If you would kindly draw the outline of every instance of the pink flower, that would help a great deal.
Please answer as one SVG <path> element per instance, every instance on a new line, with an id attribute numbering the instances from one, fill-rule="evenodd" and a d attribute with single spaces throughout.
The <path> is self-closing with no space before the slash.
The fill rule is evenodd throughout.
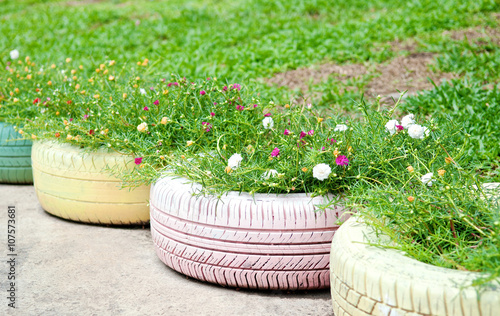
<path id="1" fill-rule="evenodd" d="M 200 93 L 200 95 L 204 95 L 207 93 L 203 90 L 201 90 Z"/>
<path id="2" fill-rule="evenodd" d="M 263 116 L 267 117 L 270 117 L 271 115 L 271 113 L 268 113 Z"/>
<path id="3" fill-rule="evenodd" d="M 208 122 L 202 122 L 202 125 L 206 126 L 205 131 L 208 132 L 211 130 L 212 126 L 212 124 Z"/>
<path id="4" fill-rule="evenodd" d="M 227 85 L 226 87 L 225 85 L 222 90 L 225 91 L 229 90 L 228 89 Z"/>
<path id="5" fill-rule="evenodd" d="M 259 106 L 256 104 L 253 105 L 254 109 L 255 108 Z"/>
<path id="6" fill-rule="evenodd" d="M 395 127 L 396 127 L 398 131 L 404 130 L 404 127 L 401 125 L 395 125 Z"/>
<path id="7" fill-rule="evenodd" d="M 304 132 L 302 130 L 300 133 L 299 139 L 301 139 L 305 137 L 306 136 L 308 135 Z"/>
<path id="8" fill-rule="evenodd" d="M 83 119 L 86 119 L 84 120 L 88 119 L 89 115 L 87 114 L 86 113 L 83 117 Z"/>
<path id="9" fill-rule="evenodd" d="M 308 135 L 312 135 L 311 136 L 314 134 L 314 130 L 310 130 L 308 133 Z"/>
<path id="10" fill-rule="evenodd" d="M 244 110 L 244 106 L 238 105 L 237 104 L 236 109 L 239 111 L 243 111 Z"/>
<path id="11" fill-rule="evenodd" d="M 149 109 L 146 105 L 143 109 L 145 111 L 149 111 Z"/>
<path id="12" fill-rule="evenodd" d="M 70 122 L 73 121 L 73 118 L 70 118 L 69 120 Z"/>
<path id="13" fill-rule="evenodd" d="M 241 91 L 241 85 L 239 84 L 234 84 L 230 87 L 233 89 L 235 89 L 239 91 L 240 89 Z"/>
<path id="14" fill-rule="evenodd" d="M 159 100 L 155 100 L 157 101 L 154 101 L 154 105 L 159 105 Z"/>
<path id="15" fill-rule="evenodd" d="M 154 87 L 150 87 L 150 90 L 153 91 L 154 89 Z"/>
<path id="16" fill-rule="evenodd" d="M 327 138 L 327 143 L 329 140 L 330 144 L 336 143 L 336 140 L 332 138 L 330 139 Z"/>
<path id="17" fill-rule="evenodd" d="M 290 130 L 286 129 L 285 129 L 283 134 L 285 135 L 289 135 L 290 134 Z"/>
<path id="18" fill-rule="evenodd" d="M 342 166 L 346 166 L 350 163 L 349 162 L 348 158 L 344 155 L 341 155 L 337 157 L 335 161 L 337 165 Z"/>
<path id="19" fill-rule="evenodd" d="M 217 105 L 217 102 L 212 103 L 215 105 Z"/>
<path id="20" fill-rule="evenodd" d="M 172 82 L 167 85 L 169 87 L 173 86 L 177 86 L 180 84 L 177 82 Z"/>
<path id="21" fill-rule="evenodd" d="M 280 151 L 279 148 L 276 147 L 276 149 L 275 147 L 271 153 L 271 156 L 276 157 L 278 156 Z"/>
<path id="22" fill-rule="evenodd" d="M 216 113 L 212 112 L 209 114 L 213 117 L 216 115 L 214 114 Z"/>
<path id="23" fill-rule="evenodd" d="M 324 146 L 319 150 L 321 151 L 325 151 L 325 147 Z"/>
<path id="24" fill-rule="evenodd" d="M 143 157 L 139 157 L 135 158 L 135 161 L 134 161 L 136 165 L 140 165 L 142 163 Z"/>

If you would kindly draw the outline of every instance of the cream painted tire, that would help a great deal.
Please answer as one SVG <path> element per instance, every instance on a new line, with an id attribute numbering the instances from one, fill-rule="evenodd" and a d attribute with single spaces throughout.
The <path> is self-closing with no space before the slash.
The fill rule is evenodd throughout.
<path id="1" fill-rule="evenodd" d="M 105 168 L 129 168 L 133 166 L 133 162 L 130 157 L 104 150 L 100 150 L 96 152 L 87 152 L 75 146 L 54 142 L 35 142 L 33 146 L 32 155 L 34 182 L 35 189 L 40 203 L 45 211 L 59 217 L 80 222 L 103 224 L 126 225 L 143 224 L 149 222 L 149 209 L 148 205 L 149 193 L 149 186 L 142 186 L 131 190 L 127 188 L 121 189 L 121 181 L 109 175 Z"/>
<path id="2" fill-rule="evenodd" d="M 470 315 L 496 316 L 500 314 L 500 287 L 483 292 L 478 299 L 475 289 L 469 286 L 460 292 L 460 285 L 468 285 L 478 274 L 474 273 L 448 269 L 425 264 L 404 256 L 401 252 L 367 245 L 367 240 L 374 241 L 376 237 L 373 231 L 355 218 L 351 218 L 338 230 L 333 239 L 331 257 L 331 289 L 333 304 L 333 309 L 336 316 L 351 315 L 445 315 L 453 316 Z"/>
<path id="3" fill-rule="evenodd" d="M 292 290 L 329 288 L 329 257 L 331 240 L 338 227 L 335 223 L 340 216 L 344 221 L 347 216 L 341 207 L 331 208 L 324 212 L 318 211 L 314 205 L 323 200 L 319 197 L 312 199 L 304 194 L 292 194 L 280 196 L 263 194 L 257 194 L 253 197 L 245 193 L 230 192 L 219 200 L 212 196 L 192 196 L 201 186 L 188 184 L 187 180 L 177 178 L 165 177 L 158 180 L 151 189 L 151 232 L 158 257 L 167 265 L 176 271 L 197 279 L 225 286 L 247 288 Z"/>

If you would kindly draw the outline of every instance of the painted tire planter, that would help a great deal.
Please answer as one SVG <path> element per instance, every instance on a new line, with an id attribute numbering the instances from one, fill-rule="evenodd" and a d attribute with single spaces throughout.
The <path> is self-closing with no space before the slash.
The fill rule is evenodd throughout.
<path id="1" fill-rule="evenodd" d="M 335 223 L 338 217 L 344 220 L 348 217 L 340 207 L 330 209 L 325 212 L 315 212 L 315 204 L 323 201 L 321 197 L 312 199 L 305 194 L 273 195 L 257 194 L 253 197 L 246 193 L 231 192 L 223 196 L 220 200 L 212 196 L 193 196 L 193 192 L 197 192 L 201 186 L 188 183 L 186 179 L 165 177 L 158 180 L 151 188 L 151 232 L 158 257 L 168 266 L 177 271 L 193 278 L 225 286 L 246 288 L 294 290 L 303 289 L 320 289 L 329 287 L 329 257 L 331 240 L 338 227 Z"/>
<path id="2" fill-rule="evenodd" d="M 16 132 L 10 124 L 0 122 L 0 183 L 23 184 L 33 183 L 31 163 L 31 149 L 32 145 L 31 141 L 20 139 L 21 135 Z"/>
<path id="3" fill-rule="evenodd" d="M 331 264 L 331 289 L 333 304 L 334 315 L 448 315 L 452 316 L 469 315 L 486 315 L 495 316 L 500 314 L 500 287 L 481 293 L 479 300 L 475 289 L 470 287 L 460 291 L 460 285 L 470 284 L 477 274 L 470 272 L 448 269 L 425 264 L 404 256 L 401 252 L 362 244 L 368 240 L 376 240 L 374 232 L 364 224 L 359 222 L 354 218 L 350 218 L 336 233 L 332 243 Z"/>
<path id="4" fill-rule="evenodd" d="M 34 184 L 39 201 L 45 211 L 56 216 L 74 221 L 101 224 L 128 225 L 143 224 L 149 222 L 149 209 L 148 204 L 150 186 L 143 186 L 130 190 L 126 188 L 120 190 L 121 180 L 110 176 L 104 169 L 107 167 L 112 168 L 125 168 L 134 166 L 133 160 L 129 157 L 103 149 L 95 152 L 86 152 L 78 147 L 72 145 L 54 142 L 38 142 L 34 143 L 32 153 Z"/>

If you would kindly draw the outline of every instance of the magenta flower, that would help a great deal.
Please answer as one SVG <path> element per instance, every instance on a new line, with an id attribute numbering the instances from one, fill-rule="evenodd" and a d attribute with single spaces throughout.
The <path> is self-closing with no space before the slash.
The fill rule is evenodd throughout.
<path id="1" fill-rule="evenodd" d="M 157 101 L 154 101 L 154 105 L 159 105 L 159 100 L 155 100 Z"/>
<path id="2" fill-rule="evenodd" d="M 253 105 L 254 109 L 255 108 L 259 106 L 256 104 Z"/>
<path id="3" fill-rule="evenodd" d="M 349 162 L 348 158 L 344 155 L 341 155 L 337 157 L 335 161 L 337 165 L 342 166 L 346 166 L 350 163 Z"/>
<path id="4" fill-rule="evenodd" d="M 73 121 L 73 118 L 70 118 L 69 120 L 70 122 Z"/>
<path id="5" fill-rule="evenodd" d="M 285 135 L 289 135 L 290 134 L 290 130 L 286 129 L 285 129 L 283 134 Z"/>
<path id="6" fill-rule="evenodd" d="M 212 112 L 209 114 L 213 117 L 216 115 L 214 114 L 216 113 Z"/>
<path id="7" fill-rule="evenodd" d="M 177 86 L 180 84 L 177 82 L 172 82 L 167 85 L 169 87 L 173 86 Z"/>
<path id="8" fill-rule="evenodd" d="M 319 150 L 321 151 L 325 151 L 325 147 L 324 146 Z"/>
<path id="9" fill-rule="evenodd" d="M 215 105 L 217 105 L 217 102 L 212 103 Z"/>
<path id="10" fill-rule="evenodd" d="M 302 130 L 299 137 L 299 139 L 305 138 L 304 137 L 308 135 L 304 132 Z"/>
<path id="11" fill-rule="evenodd" d="M 227 85 L 226 87 L 225 85 L 222 90 L 225 91 L 229 90 L 228 89 Z"/>
<path id="12" fill-rule="evenodd" d="M 268 113 L 263 116 L 267 117 L 270 117 L 271 115 L 271 113 Z"/>
<path id="13" fill-rule="evenodd" d="M 312 135 L 311 136 L 314 134 L 314 130 L 310 130 L 308 133 L 308 135 Z"/>
<path id="14" fill-rule="evenodd" d="M 201 90 L 200 93 L 200 95 L 204 95 L 207 93 L 203 90 Z"/>
<path id="15" fill-rule="evenodd" d="M 143 157 L 139 157 L 135 158 L 135 161 L 134 161 L 136 165 L 140 165 L 142 163 Z"/>
<path id="16" fill-rule="evenodd" d="M 149 109 L 146 105 L 143 109 L 145 111 L 149 111 Z"/>
<path id="17" fill-rule="evenodd" d="M 241 91 L 241 85 L 239 84 L 234 84 L 230 87 L 233 89 L 235 89 L 239 91 L 240 89 Z"/>
<path id="18" fill-rule="evenodd" d="M 208 122 L 202 122 L 202 125 L 205 126 L 205 131 L 208 132 L 211 130 L 212 126 L 212 124 Z"/>
<path id="19" fill-rule="evenodd" d="M 244 106 L 240 105 L 237 105 L 236 108 L 238 111 L 243 111 L 244 110 Z"/>
<path id="20" fill-rule="evenodd" d="M 395 125 L 395 127 L 396 127 L 398 131 L 404 130 L 404 127 L 401 125 Z"/>
<path id="21" fill-rule="evenodd" d="M 275 157 L 279 156 L 279 152 L 280 152 L 279 148 L 276 147 L 276 149 L 275 147 L 271 153 L 271 156 Z"/>
<path id="22" fill-rule="evenodd" d="M 330 139 L 327 138 L 327 143 L 329 140 L 330 144 L 336 143 L 336 140 L 332 138 Z"/>
<path id="23" fill-rule="evenodd" d="M 150 87 L 150 90 L 153 91 L 154 91 L 154 87 Z"/>
<path id="24" fill-rule="evenodd" d="M 83 119 L 86 119 L 84 120 L 88 119 L 89 115 L 87 114 L 86 113 L 83 117 Z"/>

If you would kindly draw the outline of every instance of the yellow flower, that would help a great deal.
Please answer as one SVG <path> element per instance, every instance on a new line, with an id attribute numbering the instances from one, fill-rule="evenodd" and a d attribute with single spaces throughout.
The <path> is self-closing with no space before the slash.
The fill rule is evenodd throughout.
<path id="1" fill-rule="evenodd" d="M 138 86 L 139 85 L 135 84 L 134 83 L 133 88 L 137 88 Z"/>
<path id="2" fill-rule="evenodd" d="M 137 81 L 141 80 L 140 79 L 140 77 L 138 76 L 134 79 Z"/>
<path id="3" fill-rule="evenodd" d="M 161 120 L 161 124 L 166 125 L 168 121 L 168 118 L 167 117 L 163 117 Z"/>
<path id="4" fill-rule="evenodd" d="M 79 69 L 83 70 L 83 65 L 81 65 L 80 64 Z"/>
<path id="5" fill-rule="evenodd" d="M 187 141 L 187 146 L 190 146 L 194 144 L 194 141 Z"/>
<path id="6" fill-rule="evenodd" d="M 446 171 L 447 170 L 441 169 L 439 170 L 438 171 L 439 176 L 442 176 L 440 177 L 444 176 L 444 175 Z"/>
<path id="7" fill-rule="evenodd" d="M 110 75 L 108 78 L 109 81 L 113 81 L 115 79 L 114 76 Z"/>
<path id="8" fill-rule="evenodd" d="M 408 198 L 407 198 L 409 202 L 412 202 L 416 199 L 412 196 L 408 196 Z"/>
<path id="9" fill-rule="evenodd" d="M 99 94 L 95 94 L 93 97 L 96 99 L 99 99 L 100 97 L 100 95 Z"/>
<path id="10" fill-rule="evenodd" d="M 61 113 L 58 111 L 57 110 L 55 114 L 58 115 Z"/>
<path id="11" fill-rule="evenodd" d="M 108 71 L 106 68 L 103 72 L 104 76 L 105 75 L 109 72 Z"/>
<path id="12" fill-rule="evenodd" d="M 149 61 L 147 58 L 145 59 L 144 59 L 143 63 L 142 61 L 142 66 L 147 66 Z"/>
<path id="13" fill-rule="evenodd" d="M 64 119 L 63 124 L 67 126 L 69 124 L 67 120 L 65 120 Z"/>
<path id="14" fill-rule="evenodd" d="M 109 98 L 112 102 L 113 99 L 111 95 Z"/>
<path id="15" fill-rule="evenodd" d="M 414 169 L 411 165 L 407 167 L 408 172 L 412 173 L 413 171 L 414 173 Z"/>
<path id="16" fill-rule="evenodd" d="M 30 57 L 28 56 L 27 57 L 26 55 L 25 60 L 27 63 L 30 59 Z"/>
<path id="17" fill-rule="evenodd" d="M 320 117 L 318 118 L 317 119 L 318 123 L 321 123 L 324 119 Z"/>
<path id="18" fill-rule="evenodd" d="M 77 72 L 74 68 L 72 71 L 71 69 L 71 74 L 75 74 Z"/>
<path id="19" fill-rule="evenodd" d="M 22 135 L 24 132 L 21 128 L 18 132 L 18 133 Z"/>
<path id="20" fill-rule="evenodd" d="M 109 63 L 109 66 L 111 66 L 115 65 L 116 61 L 115 63 L 115 60 L 111 60 Z"/>
<path id="21" fill-rule="evenodd" d="M 71 62 L 71 58 L 66 58 L 65 62 L 66 60 L 66 64 L 67 63 Z"/>
<path id="22" fill-rule="evenodd" d="M 76 84 L 75 86 L 75 90 L 78 90 L 80 88 L 80 84 Z"/>
<path id="23" fill-rule="evenodd" d="M 122 97 L 123 95 L 123 99 L 126 99 L 127 97 L 127 93 L 123 93 Z"/>
<path id="24" fill-rule="evenodd" d="M 289 109 L 290 107 L 290 105 L 289 104 L 285 104 L 285 108 Z"/>
<path id="25" fill-rule="evenodd" d="M 137 65 L 139 65 L 140 67 L 141 63 L 140 60 L 139 62 L 138 60 Z"/>
<path id="26" fill-rule="evenodd" d="M 449 164 L 453 161 L 451 157 L 446 157 L 445 159 L 445 163 L 448 164 Z"/>
<path id="27" fill-rule="evenodd" d="M 159 157 L 161 160 L 164 160 L 165 158 L 163 155 Z"/>
<path id="28" fill-rule="evenodd" d="M 69 134 L 68 133 L 66 139 L 68 140 L 72 140 L 73 138 L 73 136 Z"/>
<path id="29" fill-rule="evenodd" d="M 54 65 L 53 63 L 51 66 L 52 69 L 55 69 L 56 67 L 55 63 Z"/>
<path id="30" fill-rule="evenodd" d="M 10 96 L 13 96 L 14 94 L 15 93 L 11 91 L 9 92 Z"/>
<path id="31" fill-rule="evenodd" d="M 19 99 L 18 98 L 14 98 L 13 100 L 15 103 L 19 101 Z"/>
<path id="32" fill-rule="evenodd" d="M 84 90 L 83 90 L 79 93 L 84 94 L 87 92 Z"/>
<path id="33" fill-rule="evenodd" d="M 169 91 L 167 90 L 163 90 L 163 94 L 165 95 L 169 93 Z"/>
<path id="34" fill-rule="evenodd" d="M 352 146 L 349 146 L 348 149 L 349 152 L 353 151 L 352 150 Z"/>
<path id="35" fill-rule="evenodd" d="M 183 155 L 179 156 L 182 158 L 180 159 L 185 159 L 185 156 Z"/>
<path id="36" fill-rule="evenodd" d="M 229 174 L 230 172 L 231 174 L 232 170 L 230 166 L 226 166 L 224 170 L 225 172 Z"/>
<path id="37" fill-rule="evenodd" d="M 98 68 L 94 71 L 97 73 L 101 72 L 100 71 L 100 69 Z"/>
<path id="38" fill-rule="evenodd" d="M 37 139 L 37 136 L 33 134 L 31 136 L 32 139 Z"/>
<path id="39" fill-rule="evenodd" d="M 50 87 L 52 85 L 52 81 L 49 80 L 47 83 Z"/>
<path id="40" fill-rule="evenodd" d="M 147 125 L 148 124 L 144 122 L 142 123 L 137 126 L 137 130 L 140 132 L 146 132 L 148 128 Z"/>
<path id="41" fill-rule="evenodd" d="M 93 78 L 92 78 L 88 79 L 88 81 L 89 83 L 93 83 L 94 82 Z"/>
<path id="42" fill-rule="evenodd" d="M 26 77 L 26 79 L 30 80 L 31 78 L 32 80 L 32 75 L 30 74 L 29 73 Z"/>
<path id="43" fill-rule="evenodd" d="M 76 81 L 77 80 L 77 76 L 73 76 L 72 79 L 72 80 Z"/>
<path id="44" fill-rule="evenodd" d="M 301 170 L 304 172 L 307 172 L 308 169 L 305 167 L 304 166 Z"/>
<path id="45" fill-rule="evenodd" d="M 334 152 L 333 153 L 334 156 L 337 157 L 339 156 L 340 152 L 338 149 L 339 148 L 335 148 Z"/>
<path id="46" fill-rule="evenodd" d="M 102 70 L 107 66 L 105 64 L 100 64 L 100 69 Z"/>

